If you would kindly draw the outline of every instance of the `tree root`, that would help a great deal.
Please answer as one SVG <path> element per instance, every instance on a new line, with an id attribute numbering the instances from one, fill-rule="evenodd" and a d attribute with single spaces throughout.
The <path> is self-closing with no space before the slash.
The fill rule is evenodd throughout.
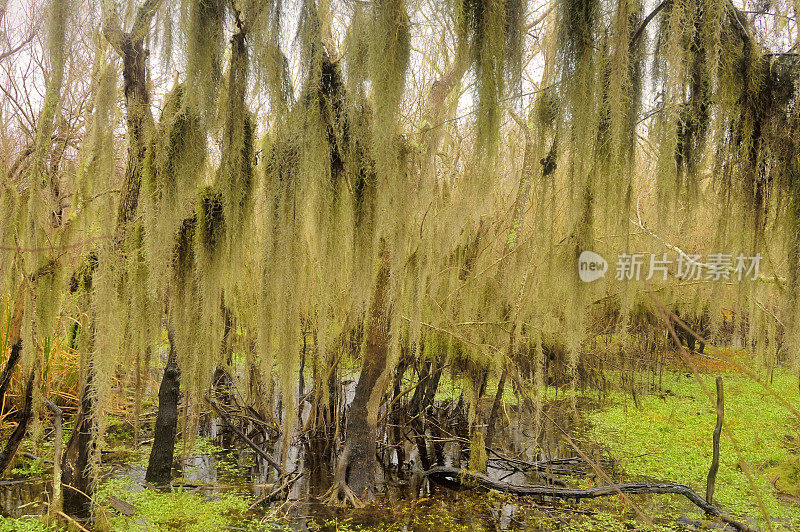
<path id="1" fill-rule="evenodd" d="M 438 484 L 451 489 L 472 489 L 479 487 L 524 496 L 543 496 L 568 499 L 594 498 L 624 494 L 675 494 L 684 496 L 709 515 L 717 517 L 727 524 L 742 532 L 754 532 L 749 526 L 725 516 L 719 509 L 708 503 L 687 485 L 672 483 L 622 483 L 583 489 L 538 485 L 516 485 L 491 479 L 480 473 L 452 467 L 437 466 L 430 469 L 424 473 L 427 478 Z"/>
<path id="2" fill-rule="evenodd" d="M 345 482 L 340 481 L 336 481 L 333 485 L 323 497 L 322 501 L 325 505 L 332 506 L 344 506 L 351 505 L 354 509 L 362 508 L 366 505 Z"/>

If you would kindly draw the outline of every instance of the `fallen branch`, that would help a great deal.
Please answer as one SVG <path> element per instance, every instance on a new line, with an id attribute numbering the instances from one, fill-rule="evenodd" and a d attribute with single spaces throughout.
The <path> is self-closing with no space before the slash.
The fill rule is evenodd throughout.
<path id="1" fill-rule="evenodd" d="M 423 474 L 432 481 L 450 489 L 463 489 L 478 486 L 488 489 L 524 496 L 543 496 L 567 499 L 597 498 L 616 495 L 620 493 L 631 494 L 674 494 L 684 496 L 707 514 L 715 516 L 736 529 L 745 532 L 754 531 L 748 525 L 736 521 L 722 514 L 720 510 L 707 502 L 687 485 L 672 483 L 622 483 L 583 489 L 538 485 L 516 485 L 491 479 L 480 473 L 452 467 L 438 466 L 430 469 Z"/>
<path id="2" fill-rule="evenodd" d="M 297 480 L 303 476 L 302 472 L 297 473 L 289 473 L 283 482 L 276 482 L 272 490 L 265 496 L 252 503 L 249 509 L 252 510 L 261 504 L 275 501 L 277 497 L 292 486 Z"/>
<path id="3" fill-rule="evenodd" d="M 29 483 L 31 482 L 30 478 L 22 478 L 24 479 L 6 480 L 0 480 L 0 487 L 6 487 Z"/>
<path id="4" fill-rule="evenodd" d="M 488 462 L 491 467 L 502 470 L 527 472 L 532 471 L 542 472 L 555 475 L 585 475 L 591 465 L 580 457 L 562 458 L 557 458 L 532 462 L 528 462 L 517 458 L 506 457 L 487 447 L 487 452 L 496 456 L 498 458 L 489 458 Z M 600 466 L 606 469 L 613 469 L 617 463 L 613 460 L 609 459 L 601 459 L 599 462 Z"/>
<path id="5" fill-rule="evenodd" d="M 88 530 L 72 517 L 60 510 L 54 512 L 68 521 L 67 522 L 71 523 L 77 527 L 79 531 L 86 532 L 90 532 Z"/>
<path id="6" fill-rule="evenodd" d="M 45 459 L 35 454 L 28 452 L 23 452 L 19 454 L 24 458 L 35 461 L 41 461 L 42 464 L 50 466 L 54 464 L 53 460 Z"/>
<path id="7" fill-rule="evenodd" d="M 133 516 L 136 512 L 136 507 L 129 503 L 113 495 L 106 497 L 105 502 L 106 504 L 123 515 L 128 516 Z"/>
<path id="8" fill-rule="evenodd" d="M 286 472 L 280 464 L 267 452 L 254 442 L 238 427 L 231 421 L 227 415 L 221 408 L 215 400 L 207 396 L 206 399 L 223 421 L 234 433 L 238 437 L 259 455 L 269 463 L 272 467 L 276 469 L 281 476 L 284 476 Z"/>

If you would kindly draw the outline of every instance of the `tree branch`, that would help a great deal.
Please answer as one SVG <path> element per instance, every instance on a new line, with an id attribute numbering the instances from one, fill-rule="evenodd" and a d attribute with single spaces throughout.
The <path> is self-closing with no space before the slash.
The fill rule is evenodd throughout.
<path id="1" fill-rule="evenodd" d="M 126 39 L 134 41 L 143 39 L 162 0 L 147 0 L 139 7 L 132 27 L 130 33 L 125 33 L 120 24 L 117 13 L 116 6 L 112 0 L 104 0 L 101 4 L 103 23 L 103 34 L 114 49 L 122 56 L 123 50 L 123 45 Z"/>
<path id="2" fill-rule="evenodd" d="M 123 52 L 122 48 L 125 35 L 120 25 L 116 9 L 116 5 L 110 0 L 103 0 L 101 4 L 102 20 L 103 18 L 102 27 L 103 34 L 109 43 L 120 56 Z"/>
<path id="3" fill-rule="evenodd" d="M 0 61 L 1 61 L 13 55 L 19 51 L 25 46 L 32 40 L 34 36 L 34 32 L 31 32 L 20 44 L 13 48 L 7 51 L 0 54 Z"/>
<path id="4" fill-rule="evenodd" d="M 132 40 L 137 40 L 142 39 L 149 29 L 149 27 L 154 16 L 161 3 L 161 0 L 146 0 L 139 8 L 133 26 L 129 35 Z"/>
<path id="5" fill-rule="evenodd" d="M 631 45 L 636 44 L 641 37 L 645 30 L 648 25 L 652 20 L 666 5 L 668 0 L 663 0 L 643 21 L 639 27 L 633 35 L 631 39 Z"/>

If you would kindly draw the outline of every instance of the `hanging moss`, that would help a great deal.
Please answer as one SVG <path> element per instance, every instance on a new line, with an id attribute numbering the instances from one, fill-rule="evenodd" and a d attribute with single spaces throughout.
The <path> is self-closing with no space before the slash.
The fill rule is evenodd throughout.
<path id="1" fill-rule="evenodd" d="M 470 452 L 469 471 L 485 472 L 488 460 L 483 433 L 481 430 L 474 430 L 472 438 L 470 442 Z"/>
<path id="2" fill-rule="evenodd" d="M 374 241 L 397 230 L 385 222 L 405 219 L 408 201 L 401 201 L 405 173 L 399 140 L 398 115 L 405 86 L 406 70 L 408 66 L 410 47 L 410 26 L 404 0 L 381 0 L 374 8 L 370 46 L 370 78 L 373 90 L 372 100 L 375 111 L 373 117 L 373 142 L 371 154 L 374 159 L 378 187 L 386 192 L 378 197 L 382 200 L 377 206 L 376 221 L 385 227 L 376 227 Z"/>
<path id="3" fill-rule="evenodd" d="M 246 228 L 253 202 L 253 188 L 255 182 L 253 172 L 255 133 L 255 127 L 252 115 L 247 111 L 241 119 L 241 131 L 232 135 L 232 146 L 223 149 L 225 153 L 221 167 L 219 184 L 225 210 L 224 214 L 229 223 L 231 229 L 228 233 L 231 238 L 242 238 Z"/>
<path id="4" fill-rule="evenodd" d="M 487 166 L 491 165 L 496 153 L 500 120 L 500 102 L 505 92 L 506 65 L 510 65 L 509 72 L 514 83 L 518 78 L 517 68 L 521 63 L 521 15 L 524 10 L 523 3 L 516 0 L 465 0 L 457 5 L 456 12 L 460 39 L 469 40 L 473 51 L 473 64 L 475 69 L 477 85 L 476 93 L 477 97 L 476 127 L 477 149 L 479 156 L 488 157 Z"/>
<path id="5" fill-rule="evenodd" d="M 200 282 L 208 280 L 198 276 L 196 257 L 197 216 L 193 215 L 184 219 L 181 223 L 172 249 L 171 266 L 171 291 L 168 310 L 168 318 L 172 331 L 175 351 L 178 365 L 181 369 L 181 387 L 187 399 L 187 404 L 197 404 L 203 400 L 218 359 L 218 355 L 206 347 L 206 342 L 214 341 L 217 335 L 205 328 L 215 326 L 215 321 L 203 322 L 209 316 L 203 314 L 203 307 L 208 298 L 202 293 Z M 185 414 L 186 430 L 196 426 L 200 412 L 195 408 L 187 409 Z M 214 286 L 206 286 L 209 291 L 213 290 Z"/>
<path id="6" fill-rule="evenodd" d="M 596 0 L 562 0 L 559 5 L 560 17 L 559 25 L 560 37 L 564 52 L 564 66 L 568 69 L 574 69 L 578 63 L 593 55 L 596 38 L 597 25 L 600 19 L 600 2 Z"/>
<path id="7" fill-rule="evenodd" d="M 262 80 L 268 91 L 272 110 L 271 114 L 274 118 L 283 117 L 294 100 L 295 96 L 288 59 L 282 48 L 285 38 L 285 33 L 282 28 L 284 20 L 283 2 L 280 0 L 262 4 L 243 5 L 243 18 L 249 21 L 249 33 L 251 41 L 261 43 L 253 47 L 252 56 L 253 71 L 257 86 L 261 84 L 256 80 Z"/>
<path id="8" fill-rule="evenodd" d="M 226 228 L 224 214 L 222 194 L 210 186 L 200 187 L 197 202 L 197 254 L 204 263 L 209 264 L 221 254 Z"/>
<path id="9" fill-rule="evenodd" d="M 38 271 L 47 272 L 38 277 L 35 283 L 36 316 L 36 333 L 38 337 L 43 339 L 54 334 L 57 316 L 62 307 L 62 301 L 65 290 L 65 281 L 62 266 L 56 261 L 52 260 Z"/>
<path id="10" fill-rule="evenodd" d="M 196 215 L 183 220 L 179 229 L 174 249 L 172 264 L 172 269 L 174 284 L 180 297 L 187 288 L 187 284 L 194 274 L 195 262 L 195 256 L 194 243 L 197 220 Z"/>
<path id="11" fill-rule="evenodd" d="M 513 91 L 519 90 L 523 68 L 525 28 L 527 13 L 527 2 L 520 0 L 505 0 L 505 38 L 504 49 L 505 57 L 504 74 L 507 80 L 508 87 Z"/>
<path id="12" fill-rule="evenodd" d="M 206 148 L 205 135 L 201 127 L 199 116 L 186 101 L 184 84 L 177 84 L 166 96 L 157 131 L 150 149 L 147 162 L 149 172 L 146 173 L 145 184 L 149 186 L 149 192 L 162 195 L 162 200 L 172 200 L 172 196 L 183 193 L 182 189 L 193 189 L 195 183 L 201 175 L 199 171 L 205 160 Z"/>
<path id="13" fill-rule="evenodd" d="M 221 63 L 227 0 L 186 0 L 189 4 L 188 11 L 187 37 L 188 42 L 187 59 L 187 81 L 191 89 L 190 93 L 195 100 L 193 103 L 203 109 L 206 116 L 213 116 L 214 97 L 222 75 L 222 67 Z"/>
<path id="14" fill-rule="evenodd" d="M 203 325 L 198 356 L 201 362 L 197 369 L 195 381 L 200 385 L 204 385 L 202 378 L 210 378 L 220 358 L 224 327 L 223 311 L 226 280 L 231 279 L 228 275 L 229 266 L 226 242 L 226 236 L 228 229 L 224 213 L 224 201 L 221 193 L 211 186 L 205 186 L 199 190 L 196 211 L 195 244 L 196 269 L 198 278 L 200 315 Z"/>
<path id="15" fill-rule="evenodd" d="M 156 132 L 148 148 L 142 180 L 143 208 L 146 220 L 148 254 L 151 272 L 151 288 L 160 300 L 165 287 L 172 246 L 180 224 L 194 208 L 196 186 L 203 177 L 206 154 L 206 136 L 199 115 L 185 98 L 185 87 L 178 83 L 166 97 Z"/>

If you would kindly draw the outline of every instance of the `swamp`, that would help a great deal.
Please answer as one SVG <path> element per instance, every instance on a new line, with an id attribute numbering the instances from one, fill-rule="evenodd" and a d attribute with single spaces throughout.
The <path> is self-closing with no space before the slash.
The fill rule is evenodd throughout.
<path id="1" fill-rule="evenodd" d="M 0 0 L 0 532 L 89 531 L 688 531 L 791 531 L 800 529 L 800 0 Z"/>

